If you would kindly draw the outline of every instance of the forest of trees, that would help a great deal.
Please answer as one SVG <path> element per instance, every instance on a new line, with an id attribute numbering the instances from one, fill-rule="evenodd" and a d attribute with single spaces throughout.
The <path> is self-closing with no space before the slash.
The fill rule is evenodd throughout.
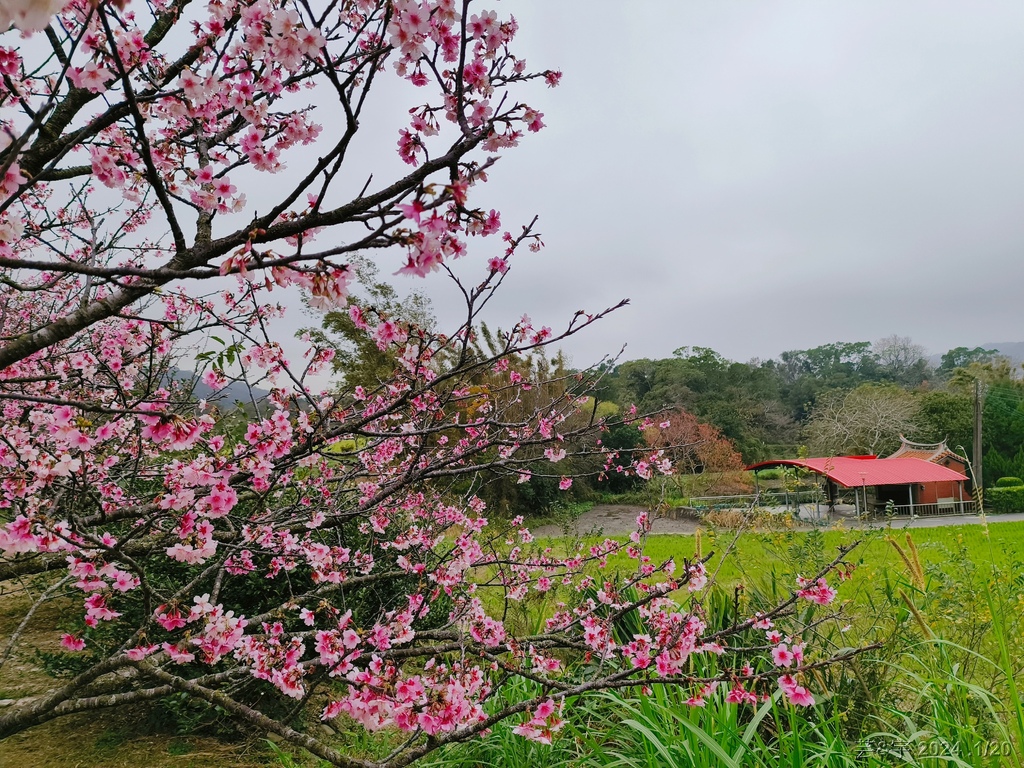
<path id="1" fill-rule="evenodd" d="M 906 337 L 891 336 L 875 342 L 835 342 L 810 349 L 785 351 L 776 359 L 733 362 L 707 347 L 681 347 L 668 359 L 627 361 L 613 368 L 605 384 L 606 397 L 620 404 L 635 403 L 640 410 L 681 408 L 720 430 L 747 462 L 795 456 L 803 446 L 812 454 L 886 454 L 898 446 L 900 434 L 920 443 L 946 440 L 949 446 L 973 456 L 973 408 L 975 381 L 980 381 L 983 394 L 983 448 L 986 485 L 1002 476 L 1024 474 L 1024 382 L 1011 362 L 993 349 L 958 347 L 947 352 L 936 367 L 929 364 L 923 348 Z"/>

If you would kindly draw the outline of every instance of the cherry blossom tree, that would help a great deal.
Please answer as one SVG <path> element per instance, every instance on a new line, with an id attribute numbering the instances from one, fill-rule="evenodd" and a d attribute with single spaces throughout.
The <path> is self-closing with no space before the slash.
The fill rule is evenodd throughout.
<path id="1" fill-rule="evenodd" d="M 665 447 L 675 467 L 689 474 L 732 472 L 743 469 L 742 457 L 731 442 L 713 425 L 701 421 L 682 407 L 665 414 L 665 420 L 648 428 L 645 433 L 648 443 L 655 447 Z"/>
<path id="2" fill-rule="evenodd" d="M 918 424 L 920 404 L 913 394 L 892 385 L 865 384 L 849 391 L 836 390 L 821 397 L 815 405 L 806 429 L 811 450 L 821 455 L 842 455 L 857 453 L 879 455 L 898 446 L 901 434 L 913 433 Z"/>
<path id="3" fill-rule="evenodd" d="M 523 318 L 482 355 L 476 342 L 480 315 L 521 252 L 542 246 L 533 222 L 514 227 L 472 202 L 502 153 L 544 126 L 543 115 L 522 100 L 533 85 L 558 85 L 559 71 L 530 68 L 516 52 L 517 22 L 473 0 L 153 0 L 128 3 L 4 0 L 1 10 L 0 71 L 0 584 L 28 601 L 25 617 L 0 649 L 0 667 L 19 649 L 39 607 L 54 600 L 62 607 L 61 645 L 79 671 L 50 692 L 18 700 L 0 714 L 0 738 L 69 714 L 184 695 L 218 707 L 244 726 L 275 733 L 337 766 L 367 765 L 296 725 L 299 710 L 408 734 L 382 765 L 397 766 L 509 722 L 522 737 L 550 742 L 568 701 L 599 689 L 668 684 L 687 687 L 696 706 L 719 691 L 735 702 L 755 702 L 776 691 L 798 705 L 810 704 L 807 671 L 836 660 L 803 645 L 804 605 L 833 603 L 827 568 L 794 585 L 792 596 L 771 610 L 725 627 L 710 627 L 701 602 L 707 579 L 701 558 L 656 563 L 644 554 L 647 515 L 629 542 L 609 540 L 561 555 L 536 543 L 520 519 L 489 522 L 475 482 L 483 471 L 528 480 L 521 468 L 541 456 L 554 467 L 607 424 L 580 410 L 594 374 L 577 372 L 573 387 L 548 387 L 508 363 L 592 325 L 609 310 L 576 314 L 557 332 Z M 280 291 L 298 287 L 316 307 L 341 311 L 396 364 L 392 376 L 374 387 L 330 388 L 312 383 L 329 370 L 334 350 L 309 338 L 295 355 L 277 335 Z M 446 334 L 347 297 L 351 261 L 365 253 L 405 275 L 447 274 L 465 296 L 465 322 Z M 393 127 L 395 172 L 353 177 L 360 125 L 379 93 L 410 100 L 402 123 Z M 202 383 L 214 394 L 237 382 L 270 390 L 242 411 L 194 395 L 172 369 L 181 361 L 198 361 Z M 557 593 L 560 602 L 540 633 L 516 634 L 502 620 L 507 605 L 536 591 Z M 604 472 L 670 472 L 661 449 L 646 448 L 631 455 L 603 454 Z M 509 705 L 498 694 L 515 678 L 534 682 L 536 697 Z M 473 279 L 457 276 L 452 263 L 464 257 L 480 262 Z M 645 631 L 621 637 L 621 618 L 636 613 Z M 612 556 L 632 565 L 609 578 L 600 569 Z"/>
<path id="4" fill-rule="evenodd" d="M 698 496 L 719 492 L 732 493 L 738 487 L 742 488 L 747 482 L 742 473 L 744 465 L 740 454 L 730 440 L 714 425 L 701 421 L 685 409 L 676 408 L 660 417 L 657 424 L 652 424 L 644 430 L 644 438 L 650 447 L 662 450 L 671 461 L 675 470 L 671 479 L 678 494 L 685 497 Z"/>

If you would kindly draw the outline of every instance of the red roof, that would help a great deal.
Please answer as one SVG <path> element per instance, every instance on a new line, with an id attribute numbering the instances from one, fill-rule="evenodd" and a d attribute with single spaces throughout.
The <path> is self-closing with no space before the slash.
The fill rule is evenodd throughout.
<path id="1" fill-rule="evenodd" d="M 847 488 L 862 486 L 900 485 L 968 480 L 966 476 L 947 467 L 917 458 L 901 457 L 895 458 L 837 457 L 825 458 L 811 458 L 799 460 L 772 460 L 748 466 L 748 470 L 784 465 L 802 468 L 824 475 L 835 482 Z"/>

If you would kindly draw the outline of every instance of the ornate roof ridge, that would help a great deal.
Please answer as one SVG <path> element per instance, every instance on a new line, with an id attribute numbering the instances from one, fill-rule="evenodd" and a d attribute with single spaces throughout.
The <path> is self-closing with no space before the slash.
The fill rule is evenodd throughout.
<path id="1" fill-rule="evenodd" d="M 932 450 L 936 451 L 949 450 L 947 445 L 945 439 L 937 443 L 925 443 L 915 442 L 908 439 L 904 435 L 900 434 L 900 438 L 902 443 L 901 448 L 907 448 L 917 450 Z"/>

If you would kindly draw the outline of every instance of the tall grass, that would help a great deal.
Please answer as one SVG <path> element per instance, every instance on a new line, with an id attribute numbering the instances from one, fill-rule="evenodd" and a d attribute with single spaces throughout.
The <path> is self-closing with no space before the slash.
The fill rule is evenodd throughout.
<path id="1" fill-rule="evenodd" d="M 922 640 L 894 664 L 877 660 L 868 663 L 884 665 L 893 682 L 887 704 L 876 709 L 859 735 L 850 736 L 848 713 L 827 695 L 814 708 L 797 708 L 775 696 L 755 708 L 726 704 L 723 695 L 709 697 L 705 707 L 687 707 L 683 691 L 661 687 L 648 691 L 608 691 L 571 704 L 566 709 L 568 723 L 553 746 L 537 745 L 512 734 L 513 723 L 496 725 L 491 734 L 475 743 L 452 748 L 432 758 L 430 768 L 682 768 L 891 768 L 902 766 L 910 768 L 1020 768 L 1024 730 L 1020 699 L 1002 698 L 987 688 L 963 677 L 958 658 L 971 651 L 941 639 Z M 521 682 L 506 690 L 499 704 L 535 697 L 538 691 L 533 683 Z M 1012 680 L 1012 670 L 998 660 L 978 658 L 976 668 Z"/>
<path id="2" fill-rule="evenodd" d="M 1009 725 L 1007 716 L 1015 705 L 982 685 L 964 677 L 962 665 L 956 659 L 968 655 L 976 656 L 980 668 L 1003 672 L 996 661 L 973 654 L 967 649 L 940 639 L 928 639 L 903 656 L 902 663 L 888 666 L 897 690 L 902 695 L 875 718 L 880 728 L 862 740 L 887 765 L 910 765 L 932 768 L 951 765 L 984 768 L 996 766 L 1020 766 L 1021 733 Z"/>

